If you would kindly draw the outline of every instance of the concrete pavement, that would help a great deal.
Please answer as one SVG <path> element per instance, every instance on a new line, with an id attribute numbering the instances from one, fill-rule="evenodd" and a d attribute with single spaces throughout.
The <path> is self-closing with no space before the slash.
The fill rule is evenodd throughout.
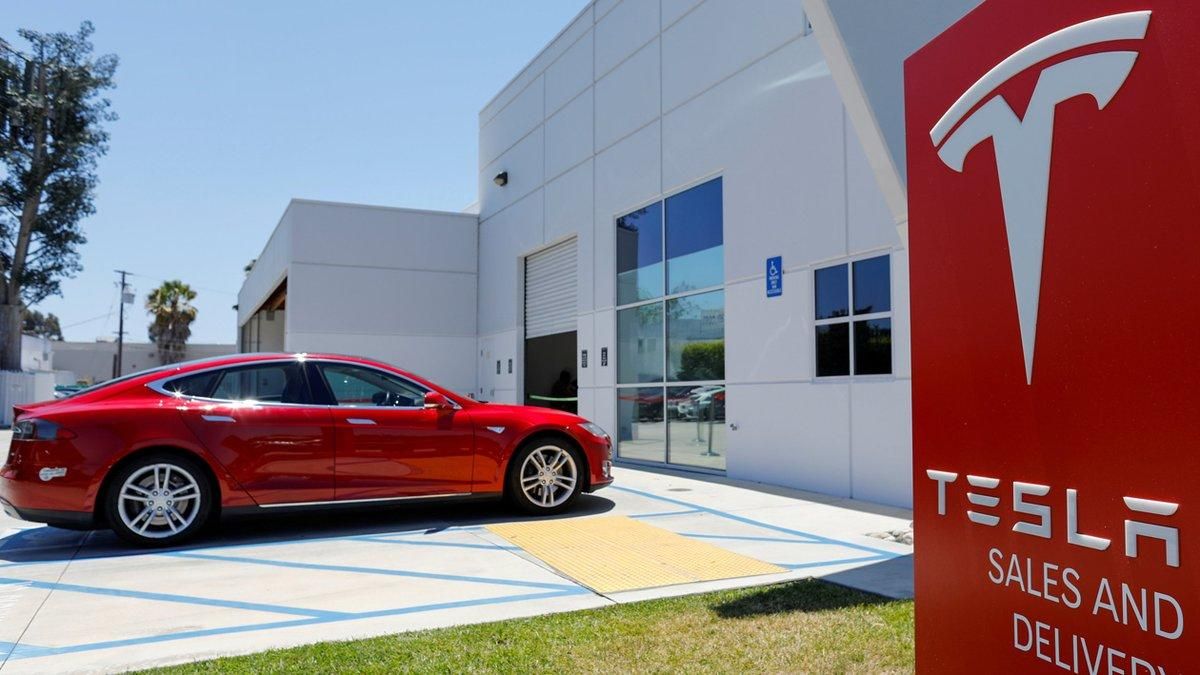
<path id="1" fill-rule="evenodd" d="M 231 521 L 185 548 L 151 551 L 128 548 L 107 532 L 75 533 L 0 517 L 0 672 L 109 672 L 310 643 L 604 606 L 609 604 L 815 576 L 895 597 L 912 596 L 911 547 L 866 536 L 870 533 L 906 527 L 911 517 L 907 511 L 785 490 L 756 490 L 723 481 L 618 467 L 614 487 L 582 498 L 570 518 L 619 514 L 785 568 L 786 573 L 602 594 L 587 589 L 482 527 L 487 524 L 528 520 L 499 503 L 422 506 Z"/>

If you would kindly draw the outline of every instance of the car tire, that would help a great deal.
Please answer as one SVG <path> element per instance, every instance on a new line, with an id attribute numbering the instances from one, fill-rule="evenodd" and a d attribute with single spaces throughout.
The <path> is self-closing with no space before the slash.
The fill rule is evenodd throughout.
<path id="1" fill-rule="evenodd" d="M 214 509 L 216 491 L 210 483 L 206 470 L 199 460 L 171 453 L 152 453 L 140 457 L 118 469 L 110 481 L 105 496 L 105 514 L 109 527 L 123 540 L 141 547 L 164 547 L 178 545 L 195 536 L 207 524 Z"/>
<path id="2" fill-rule="evenodd" d="M 512 457 L 506 494 L 510 501 L 521 510 L 532 515 L 551 515 L 567 510 L 582 491 L 587 475 L 587 466 L 580 452 L 571 444 L 559 438 L 534 438 L 522 446 Z"/>

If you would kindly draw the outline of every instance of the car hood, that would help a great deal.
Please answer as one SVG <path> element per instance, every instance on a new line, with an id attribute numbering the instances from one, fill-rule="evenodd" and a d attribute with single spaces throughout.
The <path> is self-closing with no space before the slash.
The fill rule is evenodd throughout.
<path id="1" fill-rule="evenodd" d="M 484 410 L 492 414 L 510 414 L 518 416 L 526 416 L 534 414 L 545 420 L 567 425 L 576 424 L 589 421 L 575 414 L 549 408 L 496 403 L 484 403 L 479 406 L 478 410 Z"/>

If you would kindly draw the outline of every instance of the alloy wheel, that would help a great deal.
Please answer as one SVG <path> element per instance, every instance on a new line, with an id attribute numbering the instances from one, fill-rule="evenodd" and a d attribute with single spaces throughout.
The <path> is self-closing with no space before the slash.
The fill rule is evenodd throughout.
<path id="1" fill-rule="evenodd" d="M 167 463 L 156 463 L 142 467 L 129 476 L 121 486 L 117 500 L 117 511 L 125 526 L 135 535 L 152 539 L 162 539 L 176 535 L 189 528 L 194 522 L 202 507 L 202 493 L 197 479 L 188 471 L 178 465 Z"/>
<path id="2" fill-rule="evenodd" d="M 545 445 L 537 448 L 528 454 L 522 465 L 520 475 L 520 487 L 531 504 L 544 508 L 554 508 L 566 502 L 573 495 L 578 479 L 578 474 L 575 460 L 569 451 L 564 448 L 551 445 Z"/>

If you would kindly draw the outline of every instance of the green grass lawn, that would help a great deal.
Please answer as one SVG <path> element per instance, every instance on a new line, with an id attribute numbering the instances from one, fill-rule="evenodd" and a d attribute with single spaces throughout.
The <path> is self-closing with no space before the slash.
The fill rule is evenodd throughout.
<path id="1" fill-rule="evenodd" d="M 157 671 L 170 673 L 349 672 L 633 672 L 908 672 L 913 670 L 913 602 L 894 601 L 812 579 L 779 585 L 625 604 L 596 609 L 409 633 L 355 641 L 325 643 L 185 665 Z"/>

